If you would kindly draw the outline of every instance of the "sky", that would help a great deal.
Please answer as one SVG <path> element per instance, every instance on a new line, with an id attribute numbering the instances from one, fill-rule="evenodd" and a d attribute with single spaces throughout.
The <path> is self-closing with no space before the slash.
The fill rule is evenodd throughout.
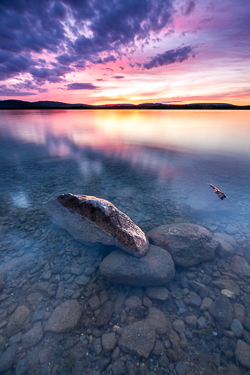
<path id="1" fill-rule="evenodd" d="M 13 99 L 32 101 L 47 100 L 87 104 L 130 103 L 134 104 L 145 103 L 228 103 L 240 105 L 250 105 L 250 0 L 244 0 L 71 0 L 0 0 L 0 100 Z"/>

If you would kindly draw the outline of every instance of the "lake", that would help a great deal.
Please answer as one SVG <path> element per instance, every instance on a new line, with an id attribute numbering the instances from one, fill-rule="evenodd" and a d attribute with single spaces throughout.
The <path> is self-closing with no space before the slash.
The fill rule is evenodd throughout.
<path id="1" fill-rule="evenodd" d="M 5 353 L 0 359 L 0 372 L 8 370 L 5 374 L 86 374 L 135 374 L 186 374 L 216 374 L 219 366 L 234 371 L 235 365 L 243 375 L 247 370 L 235 353 L 240 338 L 248 346 L 250 341 L 250 293 L 248 269 L 250 261 L 250 111 L 223 110 L 35 110 L 0 111 L 0 186 L 1 190 L 0 213 L 0 350 Z M 111 284 L 100 277 L 99 266 L 108 249 L 100 244 L 90 248 L 74 240 L 69 234 L 52 223 L 46 213 L 46 203 L 63 193 L 84 194 L 106 199 L 126 214 L 145 232 L 161 225 L 184 223 L 199 224 L 215 235 L 222 234 L 233 249 L 229 257 L 216 254 L 213 260 L 187 268 L 176 267 L 176 277 L 165 286 L 170 295 L 164 300 L 151 297 L 145 288 Z M 156 344 L 148 357 L 138 355 L 135 349 L 123 350 L 117 342 L 126 326 L 147 318 L 153 306 L 167 319 L 168 330 L 163 333 L 156 332 Z M 234 298 L 227 298 L 234 309 L 233 317 L 243 328 L 239 335 L 230 325 L 223 329 L 209 309 L 200 307 L 206 297 L 213 303 L 221 294 L 222 289 L 230 290 L 228 280 L 234 282 Z M 71 319 L 59 310 L 62 303 L 77 300 L 82 314 L 76 325 L 70 322 L 67 329 L 62 327 L 56 332 L 45 328 L 56 310 L 60 319 Z M 114 311 L 106 325 L 96 328 L 95 323 L 107 300 L 115 304 Z M 215 194 L 209 183 L 221 190 L 228 197 L 222 200 Z M 235 262 L 239 257 L 244 263 L 245 270 L 237 272 Z M 183 328 L 177 328 L 176 320 L 182 320 Z M 194 316 L 192 323 L 188 316 Z M 187 369 L 181 373 L 181 366 Z"/>

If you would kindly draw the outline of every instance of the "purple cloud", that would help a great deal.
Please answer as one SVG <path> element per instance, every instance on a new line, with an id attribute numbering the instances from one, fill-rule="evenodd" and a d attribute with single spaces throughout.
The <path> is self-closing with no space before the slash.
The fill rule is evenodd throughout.
<path id="1" fill-rule="evenodd" d="M 31 67 L 37 64 L 35 62 L 31 57 L 30 54 L 22 54 L 19 56 L 11 52 L 0 51 L 0 79 L 3 80 L 10 78 L 17 75 L 20 72 L 28 72 Z"/>
<path id="2" fill-rule="evenodd" d="M 0 79 L 4 80 L 25 73 L 31 73 L 36 80 L 54 82 L 60 81 L 69 71 L 61 66 L 71 67 L 71 72 L 75 68 L 82 70 L 86 68 L 87 64 L 103 64 L 116 61 L 117 57 L 127 53 L 124 49 L 134 46 L 136 42 L 145 40 L 150 37 L 150 32 L 159 32 L 171 22 L 174 9 L 172 4 L 173 0 L 136 0 L 132 1 L 122 0 L 105 0 L 101 2 L 97 0 L 47 0 L 30 2 L 30 0 L 1 0 L 0 8 Z M 49 57 L 50 53 L 54 54 L 58 62 L 55 69 L 51 69 L 50 64 L 36 55 L 46 53 Z M 83 36 L 82 29 L 87 25 L 88 33 Z M 66 22 L 70 16 L 71 22 Z"/>
<path id="3" fill-rule="evenodd" d="M 154 57 L 150 59 L 152 60 L 148 62 L 143 64 L 143 69 L 151 69 L 155 67 L 163 66 L 171 64 L 178 62 L 180 63 L 188 59 L 192 54 L 193 58 L 195 56 L 191 46 L 186 46 L 184 47 L 180 47 L 176 49 L 169 50 L 161 54 L 158 54 Z"/>
<path id="4" fill-rule="evenodd" d="M 74 69 L 64 66 L 55 64 L 53 68 L 40 68 L 32 67 L 29 71 L 32 75 L 34 78 L 36 82 L 43 82 L 47 80 L 49 82 L 55 83 L 56 82 L 61 82 L 64 75 L 73 71 Z"/>
<path id="5" fill-rule="evenodd" d="M 91 83 L 72 83 L 67 85 L 67 90 L 94 90 L 99 89 L 99 87 L 94 85 Z"/>
<path id="6" fill-rule="evenodd" d="M 109 62 L 116 62 L 117 60 L 112 54 L 111 56 L 106 57 L 102 60 L 106 63 Z"/>
<path id="7" fill-rule="evenodd" d="M 181 6 L 181 11 L 182 15 L 187 16 L 191 14 L 193 12 L 194 12 L 196 4 L 195 1 L 191 0 L 188 0 L 182 8 Z"/>
<path id="8" fill-rule="evenodd" d="M 37 94 L 33 92 L 23 91 L 19 91 L 21 90 L 7 88 L 6 85 L 1 85 L 0 88 L 0 96 L 9 97 L 17 97 L 22 96 L 20 97 L 26 96 L 35 95 Z"/>

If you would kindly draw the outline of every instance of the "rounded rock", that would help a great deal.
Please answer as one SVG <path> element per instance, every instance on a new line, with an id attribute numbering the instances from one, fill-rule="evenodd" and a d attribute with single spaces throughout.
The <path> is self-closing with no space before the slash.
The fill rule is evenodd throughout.
<path id="1" fill-rule="evenodd" d="M 69 300 L 58 306 L 54 311 L 48 321 L 45 325 L 45 331 L 47 331 L 59 333 L 72 329 L 77 325 L 81 317 L 82 311 L 82 307 L 78 302 L 77 300 Z"/>
<path id="2" fill-rule="evenodd" d="M 207 229 L 198 225 L 186 223 L 179 223 L 181 224 L 166 225 L 160 226 L 148 232 L 147 234 L 150 241 L 157 246 L 159 246 L 168 251 L 171 255 L 175 264 L 182 267 L 188 267 L 212 259 L 215 251 L 219 243 Z"/>
<path id="3" fill-rule="evenodd" d="M 174 264 L 171 255 L 165 250 L 151 244 L 148 253 L 143 257 L 138 259 L 119 250 L 114 251 L 103 260 L 100 266 L 100 271 L 102 276 L 112 282 L 137 286 L 158 286 L 163 285 L 172 280 L 174 276 L 175 272 Z"/>

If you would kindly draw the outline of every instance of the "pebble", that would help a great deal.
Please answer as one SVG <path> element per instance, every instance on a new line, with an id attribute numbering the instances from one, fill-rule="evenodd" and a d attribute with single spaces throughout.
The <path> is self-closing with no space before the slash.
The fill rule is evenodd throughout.
<path id="1" fill-rule="evenodd" d="M 201 299 L 199 295 L 197 293 L 191 292 L 188 298 L 187 303 L 192 306 L 197 307 L 199 307 L 201 304 Z"/>
<path id="2" fill-rule="evenodd" d="M 99 327 L 103 326 L 109 322 L 113 314 L 114 310 L 114 303 L 111 301 L 107 301 L 102 307 L 99 314 L 96 322 L 96 326 Z"/>
<path id="3" fill-rule="evenodd" d="M 25 349 L 35 346 L 41 339 L 43 336 L 43 330 L 41 324 L 41 323 L 35 326 L 30 330 L 24 334 L 22 336 L 22 344 Z"/>
<path id="4" fill-rule="evenodd" d="M 9 346 L 5 351 L 1 353 L 0 360 L 0 372 L 3 372 L 8 370 L 13 364 L 15 360 L 15 356 L 16 354 L 17 348 L 16 344 L 12 344 L 14 345 Z"/>
<path id="5" fill-rule="evenodd" d="M 206 327 L 207 321 L 205 317 L 201 317 L 197 319 L 197 324 L 199 329 L 204 329 L 202 328 Z"/>
<path id="6" fill-rule="evenodd" d="M 185 325 L 183 321 L 184 320 L 177 319 L 179 320 L 175 320 L 172 324 L 172 325 L 174 329 L 177 333 L 185 332 L 186 328 L 185 330 Z"/>
<path id="7" fill-rule="evenodd" d="M 176 366 L 176 371 L 178 375 L 183 375 L 187 374 L 188 370 L 189 370 L 189 366 L 187 362 L 179 361 Z"/>
<path id="8" fill-rule="evenodd" d="M 131 298 L 126 299 L 125 304 L 125 306 L 129 308 L 130 309 L 135 309 L 141 306 L 142 304 L 142 302 L 138 296 L 134 295 L 134 296 L 129 297 Z"/>
<path id="9" fill-rule="evenodd" d="M 148 311 L 148 314 L 145 320 L 145 324 L 146 322 L 150 327 L 154 328 L 157 333 L 161 335 L 166 333 L 169 329 L 170 328 L 170 324 L 166 317 L 162 311 L 155 307 L 150 307 Z"/>
<path id="10" fill-rule="evenodd" d="M 242 325 L 238 319 L 233 319 L 233 321 L 230 327 L 231 329 L 234 333 L 236 337 L 241 337 L 243 332 L 243 328 Z"/>
<path id="11" fill-rule="evenodd" d="M 49 331 L 58 333 L 63 332 L 67 330 L 72 329 L 76 326 L 80 319 L 82 314 L 82 306 L 75 300 L 69 300 L 58 306 L 54 311 L 45 325 L 45 331 Z"/>
<path id="12" fill-rule="evenodd" d="M 122 360 L 118 358 L 113 364 L 112 367 L 112 371 L 113 375 L 120 375 L 124 374 L 126 369 L 125 370 L 125 365 L 123 361 Z"/>
<path id="13" fill-rule="evenodd" d="M 22 337 L 22 333 L 20 331 L 19 333 L 11 337 L 10 336 L 9 343 L 12 344 L 20 342 Z"/>
<path id="14" fill-rule="evenodd" d="M 16 308 L 16 309 L 10 317 L 7 325 L 5 329 L 5 331 L 6 335 L 11 336 L 12 336 L 18 333 L 30 320 L 31 314 L 31 310 L 25 306 L 21 305 Z"/>
<path id="15" fill-rule="evenodd" d="M 102 351 L 102 347 L 101 340 L 100 338 L 95 338 L 93 341 L 93 348 L 96 355 L 100 355 Z"/>
<path id="16" fill-rule="evenodd" d="M 16 375 L 23 375 L 27 373 L 29 369 L 29 365 L 27 361 L 28 360 L 23 359 L 23 360 L 18 361 L 16 368 Z"/>
<path id="17" fill-rule="evenodd" d="M 188 315 L 190 316 L 186 316 L 185 319 L 186 324 L 187 324 L 192 327 L 195 328 L 197 325 L 197 316 L 195 315 Z"/>
<path id="18" fill-rule="evenodd" d="M 50 346 L 46 348 L 41 350 L 39 356 L 39 361 L 41 365 L 42 363 L 42 365 L 46 363 L 50 358 L 53 352 L 53 347 Z"/>
<path id="19" fill-rule="evenodd" d="M 237 342 L 237 346 L 235 351 L 235 355 L 240 364 L 244 366 L 245 367 L 250 368 L 250 346 L 243 341 L 242 340 L 238 340 Z"/>
<path id="20" fill-rule="evenodd" d="M 102 345 L 103 349 L 105 352 L 109 352 L 109 351 L 113 350 L 116 345 L 117 340 L 116 337 L 115 332 L 113 332 L 111 333 L 103 334 L 102 339 Z"/>
<path id="21" fill-rule="evenodd" d="M 148 358 L 154 347 L 156 338 L 154 329 L 144 321 L 139 321 L 129 325 L 125 327 L 120 337 L 118 344 L 121 350 L 134 354 L 140 357 Z"/>
<path id="22" fill-rule="evenodd" d="M 148 297 L 153 299 L 165 301 L 168 297 L 169 293 L 167 289 L 162 287 L 150 287 L 146 288 L 146 293 Z"/>
<path id="23" fill-rule="evenodd" d="M 87 285 L 89 283 L 90 279 L 90 277 L 83 275 L 81 275 L 81 277 L 80 275 L 76 281 L 77 284 L 82 286 L 83 285 Z"/>
<path id="24" fill-rule="evenodd" d="M 89 307 L 91 311 L 95 311 L 95 310 L 99 309 L 100 305 L 101 305 L 100 300 L 98 296 L 93 296 L 88 302 Z"/>

